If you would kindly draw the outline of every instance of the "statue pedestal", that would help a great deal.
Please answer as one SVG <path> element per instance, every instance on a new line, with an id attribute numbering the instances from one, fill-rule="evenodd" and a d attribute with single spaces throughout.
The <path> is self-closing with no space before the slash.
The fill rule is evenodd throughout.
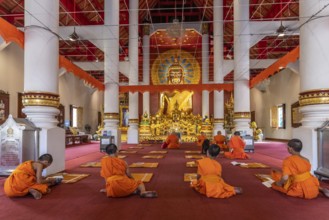
<path id="1" fill-rule="evenodd" d="M 152 135 L 151 132 L 150 125 L 143 124 L 143 126 L 141 123 L 139 130 L 140 143 L 147 143 L 149 142 Z"/>
<path id="2" fill-rule="evenodd" d="M 213 129 L 211 124 L 204 122 L 203 122 L 201 126 L 201 132 L 204 132 L 208 139 L 212 139 L 213 135 Z"/>

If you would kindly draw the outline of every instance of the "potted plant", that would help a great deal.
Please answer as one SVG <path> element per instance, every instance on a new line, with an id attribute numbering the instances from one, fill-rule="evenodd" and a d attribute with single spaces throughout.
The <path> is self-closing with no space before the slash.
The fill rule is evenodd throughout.
<path id="1" fill-rule="evenodd" d="M 90 133 L 91 131 L 91 126 L 88 124 L 86 124 L 84 128 L 85 128 L 86 133 Z"/>

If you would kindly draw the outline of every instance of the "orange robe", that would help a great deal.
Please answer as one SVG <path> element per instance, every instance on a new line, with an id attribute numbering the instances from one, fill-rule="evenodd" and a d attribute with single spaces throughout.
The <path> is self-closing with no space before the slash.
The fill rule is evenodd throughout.
<path id="1" fill-rule="evenodd" d="M 202 194 L 206 195 L 207 197 L 218 198 L 227 198 L 232 196 L 236 194 L 233 186 L 227 185 L 221 177 L 222 169 L 221 165 L 215 160 L 208 158 L 204 158 L 200 160 L 197 160 L 198 168 L 198 174 L 201 176 L 199 180 L 196 180 L 192 181 L 191 186 L 197 191 Z"/>
<path id="2" fill-rule="evenodd" d="M 125 161 L 121 159 L 117 158 L 109 157 L 104 157 L 101 161 L 101 173 L 100 171 L 101 176 L 105 178 L 106 184 L 106 188 L 107 196 L 110 197 L 124 197 L 129 195 L 133 193 L 137 188 L 141 181 L 137 181 L 133 179 L 128 177 L 126 174 L 127 165 Z"/>
<path id="3" fill-rule="evenodd" d="M 303 198 L 308 199 L 316 198 L 319 193 L 319 183 L 318 179 L 310 174 L 311 164 L 305 159 L 297 155 L 293 155 L 286 158 L 283 162 L 282 173 L 276 172 L 272 174 L 272 178 L 276 181 L 280 180 L 282 176 L 288 175 L 289 177 L 288 181 L 282 187 L 275 185 L 275 183 L 272 184 L 272 188 L 279 191 L 284 193 L 290 196 Z"/>
<path id="4" fill-rule="evenodd" d="M 166 142 L 168 144 L 168 148 L 171 149 L 175 149 L 179 148 L 179 140 L 177 136 L 178 135 L 172 134 L 171 134 L 167 137 Z"/>
<path id="5" fill-rule="evenodd" d="M 227 145 L 225 144 L 226 138 L 225 136 L 219 134 L 219 135 L 214 136 L 214 143 L 218 145 L 222 151 L 227 151 L 228 149 Z"/>
<path id="6" fill-rule="evenodd" d="M 207 137 L 203 135 L 199 135 L 198 137 L 197 135 L 197 146 L 201 148 L 202 148 L 202 145 L 205 139 L 207 139 Z"/>
<path id="7" fill-rule="evenodd" d="M 247 159 L 250 157 L 244 152 L 244 148 L 246 144 L 242 139 L 240 136 L 232 136 L 229 142 L 228 146 L 234 150 L 231 152 L 225 152 L 224 155 L 226 158 L 233 159 Z"/>
<path id="8" fill-rule="evenodd" d="M 4 191 L 7 196 L 11 197 L 20 196 L 24 196 L 28 194 L 29 193 L 29 189 L 34 189 L 38 191 L 43 194 L 46 194 L 48 189 L 48 184 L 41 184 L 37 183 L 37 180 L 35 170 L 34 170 L 32 165 L 33 161 L 26 161 L 18 166 L 13 172 L 6 180 L 4 184 Z"/>

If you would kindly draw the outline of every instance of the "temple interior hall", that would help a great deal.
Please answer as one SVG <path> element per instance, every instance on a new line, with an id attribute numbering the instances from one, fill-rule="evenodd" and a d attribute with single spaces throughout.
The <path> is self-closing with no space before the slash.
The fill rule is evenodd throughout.
<path id="1" fill-rule="evenodd" d="M 293 138 L 300 139 L 304 145 L 301 153 L 311 163 L 311 173 L 318 178 L 322 187 L 329 187 L 329 0 L 37 0 L 0 0 L 0 202 L 5 205 L 0 207 L 1 219 L 84 219 L 200 219 L 204 218 L 249 219 L 309 218 L 328 219 L 329 215 L 325 212 L 328 200 L 322 195 L 312 200 L 289 198 L 263 185 L 258 174 L 270 174 L 271 168 L 280 169 L 284 160 L 288 155 L 287 142 Z M 226 199 L 210 199 L 195 192 L 183 177 L 197 172 L 196 167 L 187 167 L 198 158 L 188 157 L 188 152 L 202 152 L 197 143 L 201 134 L 212 142 L 219 131 L 228 142 L 237 130 L 246 144 L 245 151 L 250 157 L 246 163 L 267 165 L 263 167 L 246 169 L 234 165 L 221 154 L 216 160 L 223 166 L 223 178 L 229 183 L 243 188 L 243 194 Z M 105 185 L 98 166 L 81 166 L 87 163 L 98 163 L 104 155 L 105 147 L 111 143 L 117 144 L 119 153 L 128 164 L 157 163 L 156 167 L 132 168 L 133 173 L 151 174 L 141 177 L 147 187 L 156 190 L 160 196 L 155 199 L 144 199 L 134 196 L 123 198 L 108 198 L 98 191 Z M 6 178 L 22 161 L 35 160 L 44 153 L 52 154 L 54 161 L 42 174 L 46 176 L 62 173 L 84 174 L 83 178 L 71 184 L 62 183 L 40 200 L 35 200 L 30 196 L 19 198 L 7 198 L 3 189 Z M 171 133 L 179 138 L 180 149 L 161 149 L 163 143 Z M 152 156 L 152 152 L 165 154 L 158 158 Z"/>

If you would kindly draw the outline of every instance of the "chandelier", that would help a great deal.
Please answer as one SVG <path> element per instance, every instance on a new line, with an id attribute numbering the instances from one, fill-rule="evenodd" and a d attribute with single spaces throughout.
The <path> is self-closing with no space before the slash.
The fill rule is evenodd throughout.
<path id="1" fill-rule="evenodd" d="M 173 19 L 173 23 L 167 28 L 167 32 L 170 37 L 176 38 L 181 37 L 183 33 L 183 28 L 182 30 L 181 24 L 178 19 L 174 18 L 176 19 Z"/>

